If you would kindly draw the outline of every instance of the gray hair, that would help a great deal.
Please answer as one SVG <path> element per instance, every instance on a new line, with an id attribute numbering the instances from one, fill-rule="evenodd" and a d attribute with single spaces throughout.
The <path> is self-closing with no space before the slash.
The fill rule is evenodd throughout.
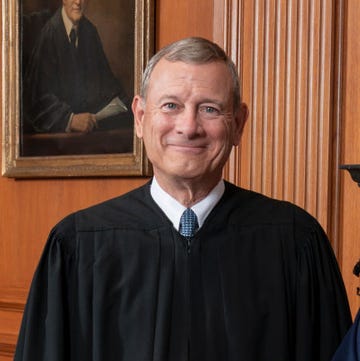
<path id="1" fill-rule="evenodd" d="M 232 60 L 227 56 L 223 49 L 216 44 L 206 39 L 198 37 L 189 37 L 170 44 L 163 48 L 150 59 L 143 74 L 143 76 L 140 93 L 141 97 L 145 100 L 151 75 L 156 64 L 163 58 L 171 62 L 175 62 L 179 61 L 190 64 L 204 64 L 214 62 L 224 62 L 228 68 L 232 78 L 233 84 L 233 96 L 234 112 L 237 112 L 240 106 L 240 83 L 236 67 Z"/>

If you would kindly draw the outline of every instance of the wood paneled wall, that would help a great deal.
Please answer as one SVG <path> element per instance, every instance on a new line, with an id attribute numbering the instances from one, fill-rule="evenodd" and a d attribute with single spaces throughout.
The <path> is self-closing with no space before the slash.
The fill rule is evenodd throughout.
<path id="1" fill-rule="evenodd" d="M 241 146 L 234 150 L 225 170 L 225 177 L 237 184 L 279 199 L 289 200 L 304 208 L 317 218 L 329 235 L 343 272 L 353 313 L 359 308 L 359 298 L 355 292 L 360 283 L 352 273 L 353 266 L 360 257 L 359 226 L 360 191 L 349 177 L 345 179 L 339 168 L 340 163 L 360 163 L 360 133 L 356 114 L 359 114 L 359 42 L 355 24 L 360 12 L 358 1 L 302 0 L 241 0 L 219 0 L 215 2 L 214 19 L 214 39 L 225 47 L 237 65 L 242 82 L 243 101 L 249 105 L 250 115 L 243 137 Z"/>
<path id="2" fill-rule="evenodd" d="M 345 279 L 353 311 L 359 307 L 359 297 L 355 296 L 356 280 L 351 272 L 356 259 L 360 257 L 358 237 L 360 233 L 360 191 L 350 177 L 337 169 L 339 162 L 360 163 L 360 134 L 357 119 L 359 112 L 359 85 L 360 73 L 358 62 L 360 55 L 357 20 L 360 16 L 358 0 L 337 1 L 325 0 L 203 0 L 191 1 L 157 0 L 156 5 L 156 49 L 181 37 L 195 35 L 214 39 L 226 48 L 238 65 L 243 83 L 243 97 L 250 109 L 250 115 L 241 146 L 233 152 L 224 173 L 226 178 L 238 184 L 278 198 L 287 199 L 305 208 L 317 218 L 332 237 Z M 28 288 L 50 228 L 65 215 L 73 211 L 126 192 L 144 183 L 146 179 L 138 178 L 104 179 L 88 179 L 16 180 L 0 177 L 0 361 L 10 360 L 14 349 L 19 325 Z"/>
<path id="3" fill-rule="evenodd" d="M 335 110 L 333 100 L 337 79 L 333 75 L 334 56 L 336 45 L 332 36 L 335 12 L 332 1 L 270 1 L 256 0 L 252 1 L 223 1 L 224 27 L 228 32 L 221 31 L 216 35 L 225 45 L 231 53 L 239 68 L 243 86 L 243 99 L 249 105 L 250 115 L 241 146 L 234 152 L 227 170 L 228 177 L 237 183 L 276 198 L 289 200 L 306 209 L 318 219 L 325 229 L 328 229 L 330 189 L 329 178 L 331 163 L 332 124 Z"/>

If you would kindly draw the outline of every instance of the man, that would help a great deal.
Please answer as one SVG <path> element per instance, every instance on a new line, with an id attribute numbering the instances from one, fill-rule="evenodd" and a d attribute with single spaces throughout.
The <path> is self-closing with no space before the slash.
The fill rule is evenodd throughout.
<path id="1" fill-rule="evenodd" d="M 360 361 L 360 309 L 356 316 L 353 324 L 345 336 L 335 354 L 331 361 Z"/>
<path id="2" fill-rule="evenodd" d="M 201 38 L 187 38 L 166 47 L 151 59 L 144 74 L 141 95 L 134 96 L 133 107 L 137 135 L 143 139 L 154 170 L 154 177 L 148 184 L 125 195 L 68 216 L 52 230 L 33 282 L 23 320 L 15 360 L 40 360 L 205 361 L 328 361 L 351 323 L 349 308 L 340 273 L 328 240 L 316 220 L 304 211 L 286 202 L 272 200 L 259 194 L 239 188 L 222 180 L 222 170 L 233 145 L 238 145 L 247 116 L 247 107 L 240 99 L 239 83 L 234 64 L 216 44 Z"/>
<path id="3" fill-rule="evenodd" d="M 119 116 L 112 121 L 120 127 L 125 120 L 118 115 L 127 112 L 126 96 L 119 82 L 114 76 L 111 70 L 102 47 L 101 41 L 94 25 L 84 16 L 87 0 L 63 0 L 63 5 L 46 24 L 42 30 L 29 62 L 26 66 L 26 72 L 24 82 L 24 131 L 49 132 L 89 132 L 100 126 L 104 111 L 97 118 L 96 114 L 105 107 L 108 118 Z"/>

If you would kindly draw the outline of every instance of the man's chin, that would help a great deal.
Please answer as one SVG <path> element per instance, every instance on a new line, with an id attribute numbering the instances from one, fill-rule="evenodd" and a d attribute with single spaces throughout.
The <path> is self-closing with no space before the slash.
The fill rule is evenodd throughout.
<path id="1" fill-rule="evenodd" d="M 78 24 L 81 19 L 83 15 L 82 12 L 74 12 L 72 13 L 70 18 L 74 25 Z"/>
<path id="2" fill-rule="evenodd" d="M 200 167 L 184 167 L 182 168 L 177 168 L 172 170 L 174 171 L 170 172 L 174 175 L 174 178 L 176 178 L 184 180 L 192 180 L 200 178 L 203 176 L 203 172 L 201 171 Z"/>

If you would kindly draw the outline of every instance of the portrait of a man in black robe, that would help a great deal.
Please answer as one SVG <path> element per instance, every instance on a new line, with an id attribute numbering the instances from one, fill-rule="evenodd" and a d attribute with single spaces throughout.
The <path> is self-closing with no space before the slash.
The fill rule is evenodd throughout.
<path id="1" fill-rule="evenodd" d="M 103 46 L 101 38 L 95 25 L 85 14 L 89 0 L 63 0 L 54 12 L 50 11 L 55 7 L 53 2 L 46 11 L 40 11 L 23 17 L 23 39 L 27 39 L 28 30 L 34 29 L 39 32 L 32 35 L 32 40 L 24 44 L 22 63 L 22 134 L 49 134 L 48 139 L 56 139 L 55 134 L 63 134 L 61 139 L 66 142 L 66 134 L 75 133 L 81 135 L 116 129 L 132 129 L 132 119 L 129 102 L 133 92 L 130 85 L 125 88 L 121 78 L 115 75 L 111 67 Z M 128 140 L 130 150 L 132 143 L 132 136 Z M 115 32 L 114 39 L 122 35 Z M 130 74 L 132 64 L 128 64 Z"/>

